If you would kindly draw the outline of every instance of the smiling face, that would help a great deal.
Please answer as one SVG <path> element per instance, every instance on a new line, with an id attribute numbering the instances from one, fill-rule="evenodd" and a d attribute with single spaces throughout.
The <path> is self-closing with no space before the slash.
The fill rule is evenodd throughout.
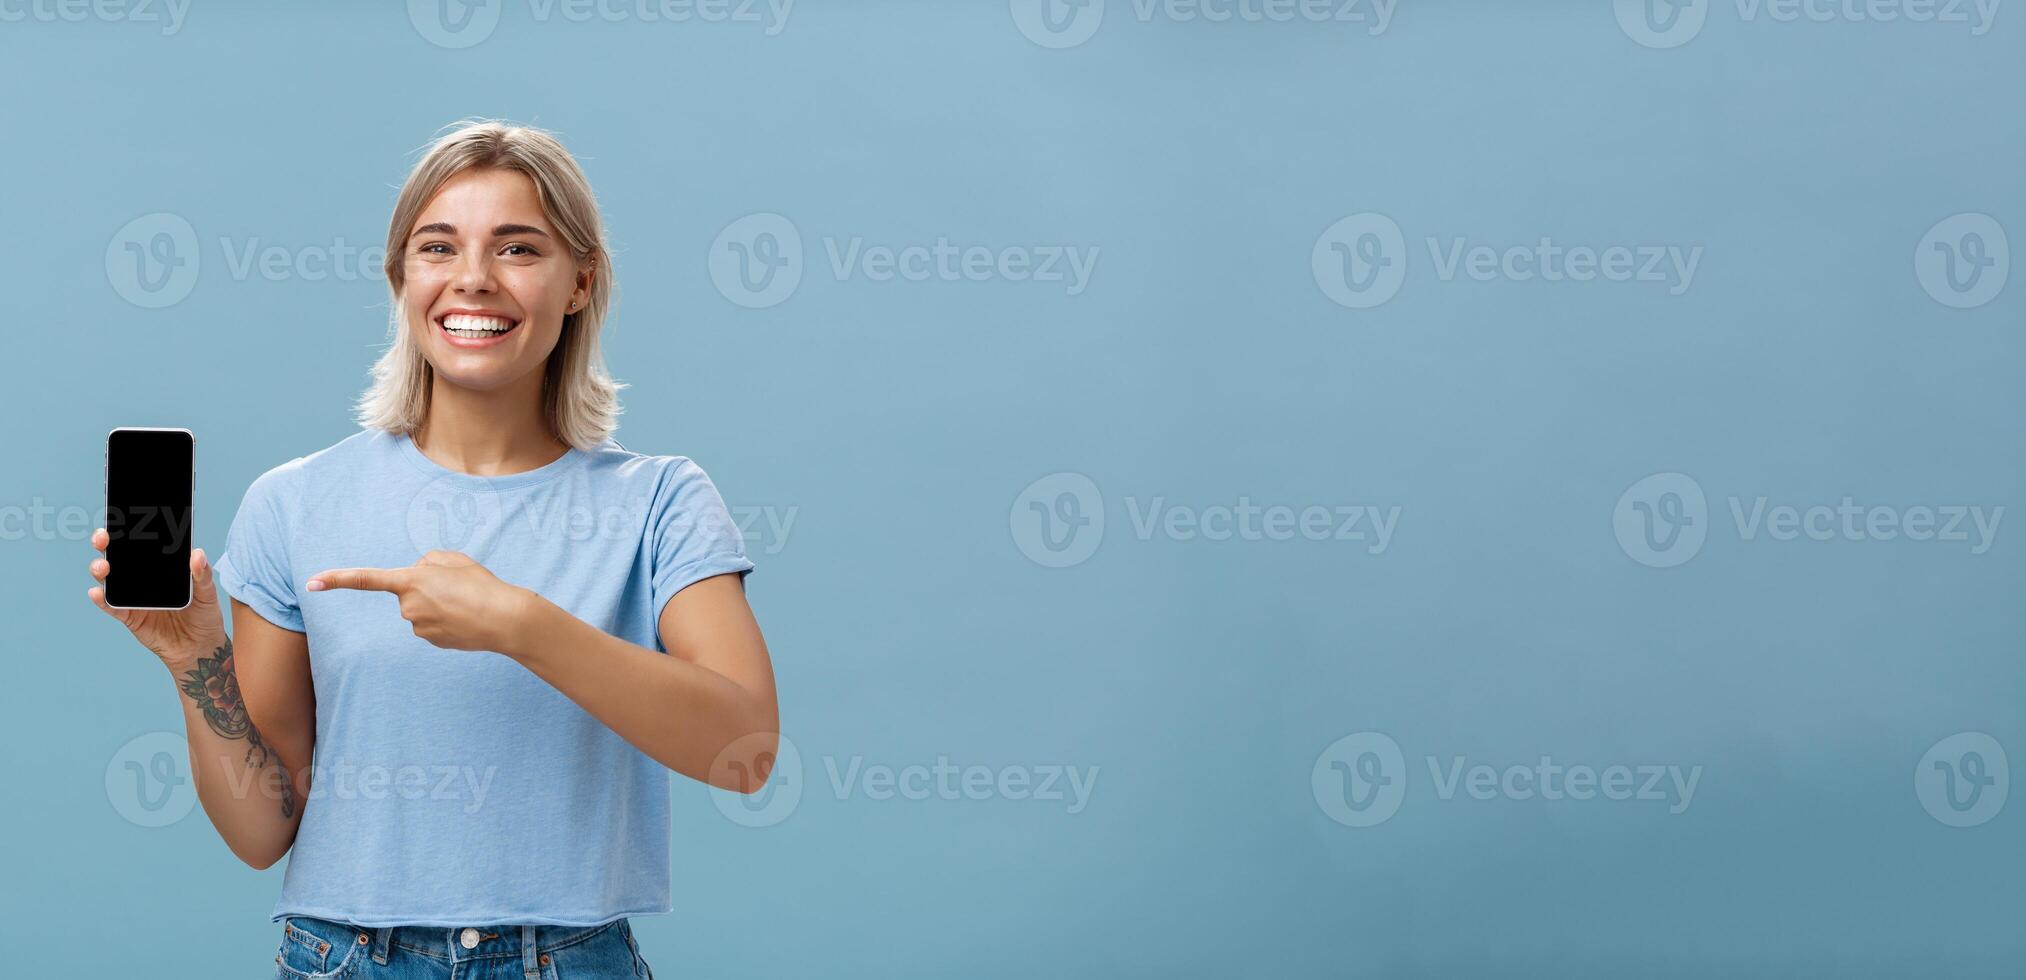
<path id="1" fill-rule="evenodd" d="M 442 380 L 467 388 L 493 391 L 541 371 L 561 336 L 563 317 L 587 302 L 592 273 L 588 262 L 580 261 L 544 214 L 534 182 L 519 170 L 470 169 L 446 181 L 420 212 L 404 248 L 401 304 L 424 357 Z"/>

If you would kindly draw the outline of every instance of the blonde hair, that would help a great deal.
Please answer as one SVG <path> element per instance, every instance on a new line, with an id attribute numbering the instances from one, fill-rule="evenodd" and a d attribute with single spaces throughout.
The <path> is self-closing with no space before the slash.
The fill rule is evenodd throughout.
<path id="1" fill-rule="evenodd" d="M 617 427 L 618 392 L 626 386 L 608 375 L 599 344 L 599 333 L 610 304 L 613 285 L 612 266 L 595 198 L 579 165 L 553 134 L 539 129 L 486 120 L 452 123 L 456 130 L 439 138 L 418 162 L 399 192 L 390 223 L 384 268 L 393 301 L 390 322 L 391 345 L 372 367 L 373 382 L 357 403 L 356 419 L 362 426 L 411 436 L 426 417 L 433 374 L 403 310 L 406 241 L 423 208 L 446 182 L 469 169 L 492 168 L 521 172 L 532 179 L 545 215 L 577 259 L 593 263 L 588 301 L 581 310 L 565 314 L 561 336 L 544 369 L 543 413 L 555 437 L 586 451 L 603 443 Z"/>

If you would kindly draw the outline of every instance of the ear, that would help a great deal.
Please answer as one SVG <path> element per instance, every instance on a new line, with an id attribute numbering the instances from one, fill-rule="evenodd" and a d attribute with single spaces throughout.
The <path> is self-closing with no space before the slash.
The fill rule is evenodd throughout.
<path id="1" fill-rule="evenodd" d="M 591 294 L 591 290 L 597 274 L 598 255 L 595 251 L 580 260 L 575 278 L 575 286 L 571 299 L 571 312 L 579 312 L 587 305 Z"/>

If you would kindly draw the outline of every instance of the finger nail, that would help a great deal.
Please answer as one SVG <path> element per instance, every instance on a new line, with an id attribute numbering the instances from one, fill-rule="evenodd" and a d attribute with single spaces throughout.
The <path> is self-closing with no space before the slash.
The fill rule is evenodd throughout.
<path id="1" fill-rule="evenodd" d="M 310 579 L 307 584 L 307 590 L 312 592 L 321 591 L 325 588 L 324 583 L 319 579 Z"/>

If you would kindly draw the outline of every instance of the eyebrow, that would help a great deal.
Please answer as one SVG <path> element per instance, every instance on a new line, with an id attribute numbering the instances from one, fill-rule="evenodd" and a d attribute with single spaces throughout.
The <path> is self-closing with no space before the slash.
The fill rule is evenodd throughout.
<path id="1" fill-rule="evenodd" d="M 536 235 L 547 238 L 547 234 L 540 228 L 522 224 L 501 224 L 494 228 L 492 234 L 496 238 L 517 235 Z M 455 226 L 445 222 L 435 222 L 419 227 L 411 234 L 411 238 L 430 233 L 453 235 L 457 234 Z"/>

